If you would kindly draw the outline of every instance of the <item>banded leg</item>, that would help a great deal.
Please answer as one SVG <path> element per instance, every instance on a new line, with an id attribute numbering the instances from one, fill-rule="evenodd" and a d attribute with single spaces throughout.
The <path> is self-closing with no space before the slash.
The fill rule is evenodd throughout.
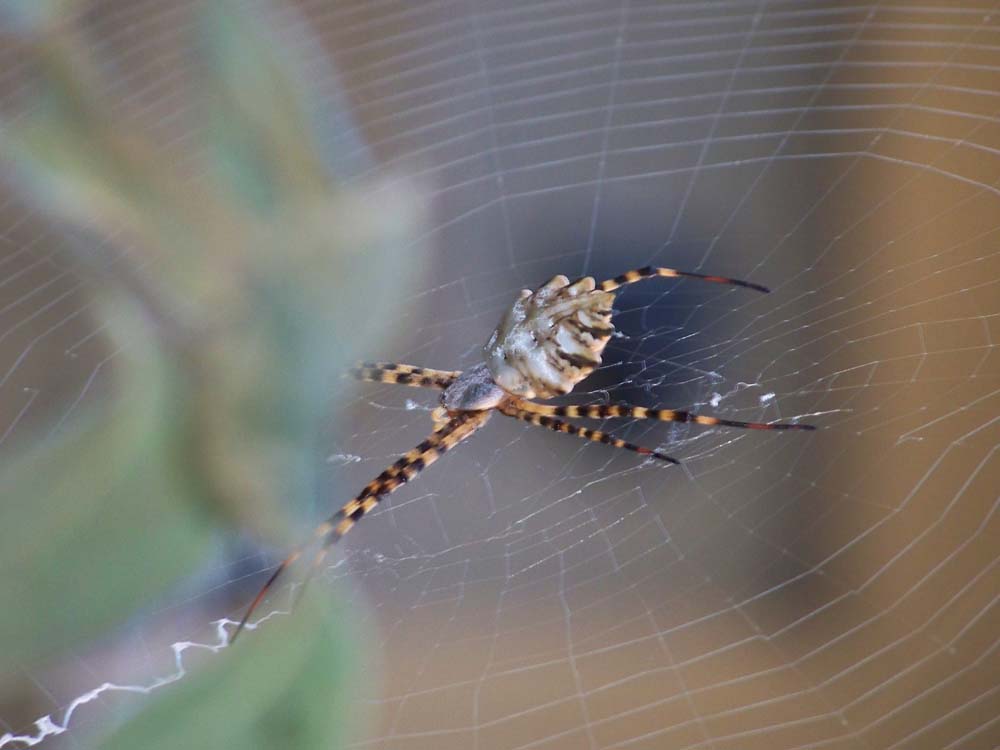
<path id="1" fill-rule="evenodd" d="M 373 382 L 391 383 L 411 386 L 444 389 L 456 378 L 460 375 L 460 371 L 449 371 L 437 370 L 402 364 L 378 362 L 379 363 L 361 363 L 350 371 L 351 375 L 358 380 Z"/>
<path id="2" fill-rule="evenodd" d="M 675 464 L 680 464 L 679 460 L 660 452 L 619 439 L 608 433 L 579 426 L 545 415 L 533 413 L 510 407 L 501 408 L 501 414 L 555 431 L 577 436 L 585 439 L 632 451 L 641 455 L 646 455 Z"/>
<path id="3" fill-rule="evenodd" d="M 690 278 L 710 282 L 738 286 L 755 290 L 764 293 L 771 292 L 767 287 L 754 283 L 726 277 L 681 271 L 668 268 L 647 266 L 643 268 L 629 271 L 612 279 L 601 282 L 597 287 L 602 291 L 614 291 L 622 286 L 653 277 L 680 278 Z"/>
<path id="4" fill-rule="evenodd" d="M 765 423 L 738 421 L 708 416 L 704 416 L 681 410 L 653 409 L 625 404 L 617 405 L 579 405 L 556 406 L 540 404 L 524 399 L 512 400 L 513 407 L 533 414 L 558 417 L 603 419 L 620 417 L 625 418 L 648 419 L 670 422 L 682 422 L 713 426 L 722 426 L 761 430 L 816 430 L 814 425 L 794 423 Z"/>
<path id="5" fill-rule="evenodd" d="M 300 558 L 305 548 L 318 543 L 320 547 L 310 569 L 309 576 L 319 567 L 331 547 L 349 531 L 359 520 L 376 507 L 382 498 L 413 478 L 425 468 L 433 463 L 445 452 L 470 436 L 488 420 L 490 411 L 461 413 L 405 454 L 365 486 L 360 493 L 324 522 L 317 526 L 309 542 L 296 548 L 280 564 L 260 590 L 248 608 L 230 639 L 230 644 L 234 642 L 268 592 L 283 573 Z"/>

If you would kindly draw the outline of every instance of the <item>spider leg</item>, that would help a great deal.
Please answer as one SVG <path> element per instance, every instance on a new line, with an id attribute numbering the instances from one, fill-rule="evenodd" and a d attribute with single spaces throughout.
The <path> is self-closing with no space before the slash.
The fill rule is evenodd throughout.
<path id="1" fill-rule="evenodd" d="M 709 282 L 739 286 L 765 293 L 771 292 L 768 288 L 758 284 L 726 277 L 682 271 L 669 268 L 647 266 L 643 268 L 629 271 L 612 279 L 601 282 L 597 287 L 600 291 L 613 291 L 622 286 L 648 278 L 656 277 L 677 278 L 691 278 Z"/>
<path id="2" fill-rule="evenodd" d="M 681 410 L 653 409 L 625 404 L 617 405 L 579 405 L 557 406 L 540 404 L 524 399 L 511 399 L 513 407 L 533 414 L 560 417 L 603 419 L 617 417 L 643 419 L 652 419 L 661 421 L 694 423 L 704 425 L 733 427 L 760 430 L 816 430 L 814 425 L 794 423 L 763 423 L 739 421 L 700 415 Z"/>
<path id="3" fill-rule="evenodd" d="M 660 452 L 619 439 L 608 433 L 575 425 L 552 417 L 526 411 L 511 407 L 501 407 L 500 411 L 504 415 L 555 431 L 577 436 L 589 440 L 632 451 L 641 455 L 646 455 L 675 464 L 680 464 L 679 460 Z"/>
<path id="4" fill-rule="evenodd" d="M 448 387 L 454 379 L 461 375 L 460 371 L 449 371 L 437 370 L 396 363 L 370 363 L 366 362 L 358 365 L 350 371 L 352 376 L 359 380 L 374 382 L 391 383 L 421 387 L 444 389 Z"/>
<path id="5" fill-rule="evenodd" d="M 437 432 L 447 426 L 451 418 L 444 406 L 438 406 L 432 410 L 431 415 L 432 422 L 434 426 L 434 431 Z"/>
<path id="6" fill-rule="evenodd" d="M 351 529 L 360 519 L 377 506 L 382 498 L 413 478 L 447 451 L 470 436 L 486 422 L 490 415 L 489 411 L 461 413 L 405 454 L 365 486 L 361 492 L 325 521 L 317 526 L 309 542 L 296 548 L 283 560 L 258 593 L 246 611 L 229 641 L 231 645 L 245 627 L 250 617 L 282 574 L 299 558 L 306 547 L 319 543 L 320 548 L 315 557 L 306 582 L 320 565 L 331 547 Z"/>

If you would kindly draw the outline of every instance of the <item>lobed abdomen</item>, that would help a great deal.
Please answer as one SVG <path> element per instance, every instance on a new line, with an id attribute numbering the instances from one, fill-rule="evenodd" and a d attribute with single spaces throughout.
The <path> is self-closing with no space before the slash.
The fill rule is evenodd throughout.
<path id="1" fill-rule="evenodd" d="M 486 363 L 495 382 L 507 392 L 526 398 L 549 398 L 568 393 L 600 364 L 602 354 L 614 330 L 611 320 L 614 293 L 597 290 L 593 277 L 585 277 L 571 284 L 566 276 L 558 275 L 534 292 L 524 290 L 503 318 L 484 349 Z"/>

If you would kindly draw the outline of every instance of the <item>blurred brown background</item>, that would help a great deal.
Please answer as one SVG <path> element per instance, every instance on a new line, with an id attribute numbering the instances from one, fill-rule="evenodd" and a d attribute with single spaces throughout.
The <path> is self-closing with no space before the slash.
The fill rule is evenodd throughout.
<path id="1" fill-rule="evenodd" d="M 617 431 L 685 459 L 685 469 L 641 465 L 633 457 L 495 419 L 485 433 L 394 496 L 350 538 L 329 573 L 331 595 L 357 596 L 380 663 L 369 736 L 358 745 L 396 750 L 424 748 L 985 748 L 1000 745 L 997 486 L 1000 427 L 1000 20 L 990 4 L 646 3 L 309 2 L 297 3 L 302 18 L 334 64 L 341 79 L 323 82 L 330 96 L 346 97 L 357 120 L 334 146 L 353 164 L 418 174 L 433 194 L 432 257 L 400 271 L 421 278 L 394 341 L 379 343 L 372 356 L 440 368 L 467 367 L 517 291 L 558 273 L 608 276 L 649 263 L 749 278 L 773 287 L 769 297 L 662 281 L 630 289 L 618 299 L 620 330 L 602 369 L 573 396 L 699 409 L 736 419 L 802 419 L 823 428 L 813 435 L 722 432 L 632 424 Z M 6 197 L 0 207 L 0 435 L 12 443 L 99 393 L 114 362 L 89 318 L 87 295 L 50 254 L 48 229 Z M 85 17 L 118 79 L 120 96 L 166 138 L 184 141 L 186 5 L 160 2 L 93 2 Z M 331 482 L 359 487 L 428 432 L 431 395 L 374 386 L 358 390 L 331 429 Z M 63 705 L 74 693 L 46 676 L 17 722 Z M 17 60 L 1 55 L 7 97 L 19 87 Z M 99 684 L 105 677 L 88 664 L 71 682 Z M 317 516 L 342 498 L 329 496 L 304 513 Z"/>

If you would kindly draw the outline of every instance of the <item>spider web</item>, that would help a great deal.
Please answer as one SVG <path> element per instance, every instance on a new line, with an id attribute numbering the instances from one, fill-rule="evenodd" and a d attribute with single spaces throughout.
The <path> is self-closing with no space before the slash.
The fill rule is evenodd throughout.
<path id="1" fill-rule="evenodd" d="M 647 263 L 728 275 L 769 285 L 772 295 L 668 280 L 645 281 L 618 295 L 615 337 L 600 368 L 570 400 L 687 408 L 734 419 L 807 421 L 822 428 L 814 434 L 780 434 L 618 421 L 603 426 L 684 460 L 678 469 L 497 417 L 475 438 L 387 500 L 347 538 L 324 574 L 332 595 L 354 597 L 382 665 L 365 748 L 982 748 L 1000 745 L 997 537 L 1000 424 L 1000 23 L 995 3 L 698 2 L 402 3 L 305 1 L 300 10 L 335 61 L 364 137 L 380 165 L 415 170 L 434 190 L 433 265 L 423 273 L 386 359 L 448 369 L 468 367 L 516 292 L 559 273 L 606 278 Z M 106 383 L 109 363 L 74 277 L 43 252 L 45 235 L 26 235 L 22 210 L 10 201 L 0 208 L 2 373 L 0 436 L 7 442 L 53 414 L 64 419 Z M 71 747 L 80 728 L 114 719 L 130 699 L 183 676 L 197 655 L 220 644 L 218 605 L 180 617 L 167 635 L 136 624 L 116 643 L 25 679 L 24 694 L 0 713 L 0 747 Z M 185 63 L 176 48 L 186 31 L 182 5 L 102 2 L 93 15 L 111 56 L 122 64 L 121 98 L 142 104 L 152 127 L 175 128 L 178 102 L 168 94 Z M 329 438 L 331 484 L 360 487 L 429 431 L 434 394 L 373 384 L 358 390 Z M 273 558 L 254 556 L 233 569 L 221 559 L 163 610 L 187 613 L 190 602 L 243 602 Z M 329 497 L 311 511 L 317 519 L 345 498 Z M 350 131 L 339 145 L 355 154 L 360 134 Z M 14 89 L 18 65 L 10 62 L 3 91 Z"/>

